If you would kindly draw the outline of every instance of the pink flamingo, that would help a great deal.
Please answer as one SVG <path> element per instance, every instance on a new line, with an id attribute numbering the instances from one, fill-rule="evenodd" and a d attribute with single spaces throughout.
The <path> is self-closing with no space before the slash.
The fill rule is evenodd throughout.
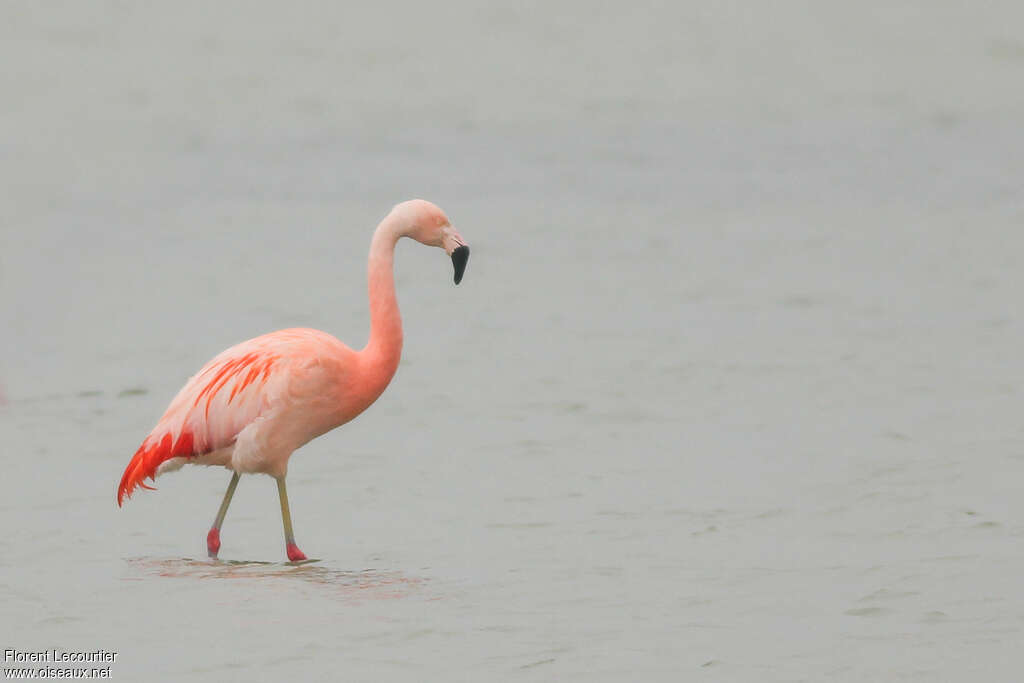
<path id="1" fill-rule="evenodd" d="M 395 245 L 401 237 L 410 237 L 425 245 L 443 248 L 453 261 L 455 284 L 461 281 L 470 250 L 441 209 L 425 200 L 412 200 L 396 205 L 374 230 L 367 264 L 371 331 L 366 348 L 356 352 L 325 332 L 301 328 L 280 330 L 238 344 L 217 355 L 186 383 L 126 467 L 116 496 L 119 507 L 137 486 L 153 489 L 143 481 L 180 468 L 184 464 L 221 465 L 234 472 L 207 538 L 209 556 L 215 559 L 220 547 L 220 529 L 242 473 L 266 473 L 277 479 L 287 556 L 293 562 L 307 559 L 295 542 L 285 484 L 288 461 L 294 450 L 318 436 L 355 418 L 378 398 L 392 379 L 399 362 L 403 339 L 401 320 L 394 287 L 393 260 Z"/>

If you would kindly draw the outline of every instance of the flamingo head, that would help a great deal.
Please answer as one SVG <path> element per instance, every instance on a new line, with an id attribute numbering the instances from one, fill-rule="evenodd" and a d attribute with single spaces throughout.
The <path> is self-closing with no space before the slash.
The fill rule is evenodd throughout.
<path id="1" fill-rule="evenodd" d="M 410 200 L 395 206 L 392 211 L 405 226 L 404 235 L 412 238 L 428 246 L 443 248 L 450 257 L 454 267 L 454 283 L 459 284 L 463 276 L 469 256 L 469 247 L 451 224 L 448 218 L 440 208 L 426 200 Z"/>

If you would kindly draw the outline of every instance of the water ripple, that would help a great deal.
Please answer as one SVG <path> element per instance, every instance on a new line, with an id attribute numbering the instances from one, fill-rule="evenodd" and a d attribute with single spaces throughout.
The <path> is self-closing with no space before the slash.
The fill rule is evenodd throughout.
<path id="1" fill-rule="evenodd" d="M 249 581 L 257 582 L 274 581 L 285 581 L 321 587 L 337 593 L 342 597 L 376 600 L 403 598 L 421 589 L 427 580 L 423 578 L 406 575 L 399 571 L 377 569 L 345 570 L 316 565 L 320 560 L 311 560 L 299 563 L 280 563 L 260 561 L 200 560 L 189 558 L 159 558 L 139 557 L 126 560 L 136 575 L 125 577 L 125 580 L 144 580 L 149 576 L 175 579 Z"/>

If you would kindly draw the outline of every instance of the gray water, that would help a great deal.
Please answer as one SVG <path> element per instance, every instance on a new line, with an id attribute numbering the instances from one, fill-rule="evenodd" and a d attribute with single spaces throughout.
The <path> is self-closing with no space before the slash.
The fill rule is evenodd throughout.
<path id="1" fill-rule="evenodd" d="M 1010 681 L 1019 678 L 1024 613 L 1024 429 L 1021 425 L 1024 174 L 1024 14 L 1019 3 L 701 3 L 337 4 L 11 2 L 0 7 L 0 450 L 3 466 L 0 649 L 117 650 L 114 680 Z M 463 284 L 454 288 L 445 255 L 410 242 L 399 245 L 397 278 L 407 338 L 401 368 L 385 396 L 358 420 L 307 445 L 291 459 L 289 488 L 299 544 L 318 563 L 286 565 L 274 484 L 268 477 L 243 478 L 224 528 L 220 563 L 205 560 L 205 536 L 229 477 L 222 469 L 185 468 L 117 509 L 114 492 L 125 464 L 182 383 L 221 348 L 282 326 L 320 327 L 358 348 L 368 335 L 364 264 L 372 228 L 395 202 L 420 195 L 442 205 L 474 250 Z"/>

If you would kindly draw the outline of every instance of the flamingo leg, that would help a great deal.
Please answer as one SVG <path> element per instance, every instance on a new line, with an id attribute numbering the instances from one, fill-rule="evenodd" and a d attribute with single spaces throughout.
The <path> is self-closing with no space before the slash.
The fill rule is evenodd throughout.
<path id="1" fill-rule="evenodd" d="M 207 536 L 208 550 L 209 557 L 216 559 L 220 546 L 220 530 L 226 515 L 227 510 L 231 501 L 239 480 L 240 476 L 238 472 L 234 472 L 214 522 Z"/>
<path id="2" fill-rule="evenodd" d="M 303 552 L 299 549 L 295 541 L 287 495 L 285 481 L 285 477 L 277 478 L 277 481 L 286 545 L 286 551 L 289 561 L 296 562 L 308 559 Z"/>

